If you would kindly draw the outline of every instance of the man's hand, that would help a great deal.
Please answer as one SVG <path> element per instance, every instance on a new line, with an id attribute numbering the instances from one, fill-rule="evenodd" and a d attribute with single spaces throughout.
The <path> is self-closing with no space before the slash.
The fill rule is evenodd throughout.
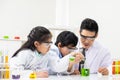
<path id="1" fill-rule="evenodd" d="M 109 74 L 109 70 L 105 67 L 101 67 L 98 69 L 99 70 L 97 71 L 103 75 L 108 75 Z"/>

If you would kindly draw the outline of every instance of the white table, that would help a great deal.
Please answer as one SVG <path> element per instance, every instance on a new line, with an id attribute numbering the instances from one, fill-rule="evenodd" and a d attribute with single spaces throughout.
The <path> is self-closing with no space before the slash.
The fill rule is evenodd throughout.
<path id="1" fill-rule="evenodd" d="M 100 76 L 96 74 L 90 74 L 90 76 L 87 77 L 84 77 L 79 75 L 56 76 L 56 75 L 51 75 L 48 78 L 37 78 L 37 79 L 35 79 L 35 80 L 120 80 L 120 75 L 111 75 L 111 76 Z M 29 80 L 29 78 L 24 78 L 24 80 Z M 22 80 L 21 78 L 20 80 Z M 33 80 L 34 80 L 34 79 Z"/>
<path id="2" fill-rule="evenodd" d="M 33 79 L 29 79 L 29 76 L 31 72 L 30 70 L 27 71 L 22 71 L 21 75 L 20 80 L 120 80 L 120 74 L 118 75 L 112 75 L 104 76 L 97 74 L 91 74 L 88 76 L 72 75 L 64 75 L 60 76 L 54 75 L 49 75 L 49 77 L 47 78 L 41 78 Z"/>

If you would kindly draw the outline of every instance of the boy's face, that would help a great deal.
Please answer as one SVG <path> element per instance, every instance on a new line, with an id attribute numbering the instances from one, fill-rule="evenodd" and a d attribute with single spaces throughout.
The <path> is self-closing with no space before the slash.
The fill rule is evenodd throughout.
<path id="1" fill-rule="evenodd" d="M 74 50 L 75 50 L 76 47 L 71 46 L 73 45 L 67 45 L 69 46 L 59 47 L 60 52 L 62 53 L 63 57 L 68 54 Z"/>

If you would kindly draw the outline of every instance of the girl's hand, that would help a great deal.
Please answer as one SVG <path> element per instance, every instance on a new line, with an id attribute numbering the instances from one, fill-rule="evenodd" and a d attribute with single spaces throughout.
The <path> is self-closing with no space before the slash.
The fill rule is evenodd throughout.
<path id="1" fill-rule="evenodd" d="M 37 71 L 39 72 L 35 72 L 38 79 L 39 78 L 47 78 L 48 76 L 48 72 L 42 71 Z"/>

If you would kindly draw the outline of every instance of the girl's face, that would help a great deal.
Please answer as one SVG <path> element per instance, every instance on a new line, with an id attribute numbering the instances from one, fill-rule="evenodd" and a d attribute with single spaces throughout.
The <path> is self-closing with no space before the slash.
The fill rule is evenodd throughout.
<path id="1" fill-rule="evenodd" d="M 40 53 L 43 54 L 43 55 L 47 53 L 49 50 L 52 43 L 51 39 L 52 38 L 48 39 L 48 41 L 40 43 L 37 41 L 34 42 L 34 44 L 38 52 L 42 52 Z"/>

